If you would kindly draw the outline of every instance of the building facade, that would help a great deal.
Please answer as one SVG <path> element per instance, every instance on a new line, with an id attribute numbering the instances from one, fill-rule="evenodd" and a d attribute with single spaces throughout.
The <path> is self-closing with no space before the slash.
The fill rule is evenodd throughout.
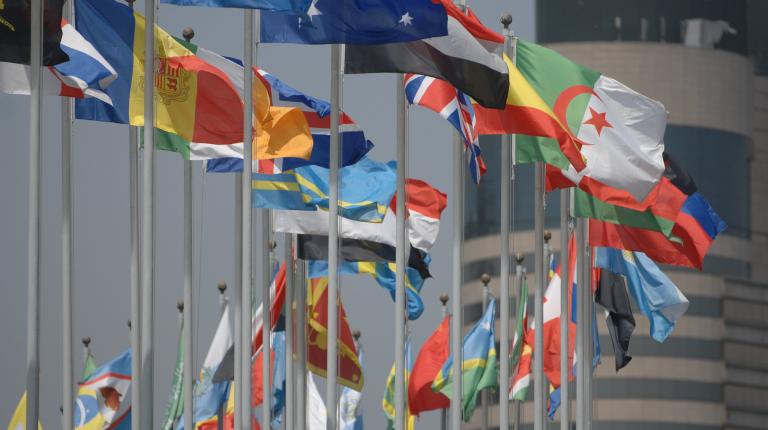
<path id="1" fill-rule="evenodd" d="M 664 103 L 670 113 L 665 138 L 666 149 L 691 173 L 701 193 L 730 226 L 713 245 L 701 272 L 668 266 L 662 267 L 690 300 L 691 306 L 667 341 L 659 344 L 650 338 L 647 318 L 636 313 L 637 325 L 629 348 L 634 360 L 617 374 L 604 321 L 597 318 L 604 358 L 595 376 L 593 415 L 596 429 L 657 429 L 661 430 L 768 429 L 768 215 L 768 86 L 768 27 L 762 22 L 768 15 L 768 0 L 647 0 L 630 2 L 611 0 L 539 0 L 537 10 L 538 41 L 581 64 L 615 78 L 639 92 Z M 463 292 L 465 325 L 471 325 L 481 314 L 482 288 L 479 277 L 485 272 L 493 276 L 491 284 L 498 295 L 499 253 L 499 138 L 483 137 L 481 143 L 490 172 L 479 188 L 468 185 L 465 209 L 465 282 Z M 525 255 L 525 263 L 533 282 L 533 166 L 515 166 L 512 249 Z M 553 234 L 552 249 L 559 252 L 559 196 L 557 192 L 547 195 L 546 224 Z M 532 419 L 531 401 L 523 405 L 522 422 L 527 427 Z M 499 419 L 495 403 L 491 408 L 492 424 Z M 466 428 L 480 428 L 477 415 Z"/>

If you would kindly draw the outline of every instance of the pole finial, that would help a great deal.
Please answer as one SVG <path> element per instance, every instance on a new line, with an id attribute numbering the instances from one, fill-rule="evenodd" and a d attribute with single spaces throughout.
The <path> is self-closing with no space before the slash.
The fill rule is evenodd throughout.
<path id="1" fill-rule="evenodd" d="M 352 334 L 355 341 L 358 341 L 361 336 L 361 331 L 359 330 L 354 330 Z"/>
<path id="2" fill-rule="evenodd" d="M 500 21 L 504 28 L 507 29 L 509 28 L 513 21 L 513 17 L 511 13 L 507 12 L 506 12 L 504 13 L 503 13 L 500 19 Z"/>
<path id="3" fill-rule="evenodd" d="M 548 243 L 550 240 L 552 236 L 552 234 L 550 230 L 545 230 L 544 233 L 544 241 Z"/>
<path id="4" fill-rule="evenodd" d="M 85 348 L 89 347 L 89 346 L 91 342 L 91 337 L 87 336 L 86 336 L 81 339 L 81 341 Z"/>
<path id="5" fill-rule="evenodd" d="M 518 265 L 521 265 L 524 260 L 524 255 L 521 253 L 516 253 L 515 258 L 516 261 Z"/>
<path id="6" fill-rule="evenodd" d="M 491 276 L 487 273 L 483 273 L 481 276 L 481 282 L 487 287 L 491 280 Z"/>
<path id="7" fill-rule="evenodd" d="M 275 250 L 277 246 L 277 242 L 275 240 L 271 240 L 270 242 L 269 240 L 269 248 L 272 252 L 273 251 Z"/>
<path id="8" fill-rule="evenodd" d="M 224 294 L 227 288 L 227 285 L 225 281 L 220 281 L 217 286 L 218 290 L 220 294 Z"/>
<path id="9" fill-rule="evenodd" d="M 183 312 L 184 308 L 184 304 L 183 300 L 179 300 L 178 302 L 177 300 L 177 304 L 176 306 L 179 312 Z"/>
<path id="10" fill-rule="evenodd" d="M 127 320 L 127 326 L 129 329 L 130 331 L 132 327 L 132 325 L 131 320 Z"/>
<path id="11" fill-rule="evenodd" d="M 195 35 L 194 29 L 191 27 L 185 27 L 182 32 L 183 37 L 187 42 L 191 42 Z"/>
<path id="12" fill-rule="evenodd" d="M 443 306 L 445 306 L 449 300 L 449 295 L 446 293 L 442 293 L 444 294 L 441 294 L 439 299 L 441 302 Z"/>

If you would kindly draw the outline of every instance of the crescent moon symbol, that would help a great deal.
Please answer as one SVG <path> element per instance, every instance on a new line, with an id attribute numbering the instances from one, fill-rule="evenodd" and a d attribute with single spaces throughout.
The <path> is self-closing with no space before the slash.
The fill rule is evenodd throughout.
<path id="1" fill-rule="evenodd" d="M 593 95 L 599 99 L 600 97 L 594 92 L 593 88 L 583 85 L 574 85 L 563 90 L 558 96 L 553 107 L 553 112 L 558 119 L 560 121 L 570 134 L 575 136 L 570 127 L 566 119 L 567 110 L 572 100 L 579 95 L 584 94 L 589 94 Z"/>

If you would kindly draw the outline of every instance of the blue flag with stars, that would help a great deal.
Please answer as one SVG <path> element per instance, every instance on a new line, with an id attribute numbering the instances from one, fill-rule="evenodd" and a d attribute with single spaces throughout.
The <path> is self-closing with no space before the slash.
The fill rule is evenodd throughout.
<path id="1" fill-rule="evenodd" d="M 399 43 L 447 35 L 447 12 L 441 3 L 430 0 L 312 0 L 307 12 L 303 14 L 284 12 L 262 11 L 261 16 L 261 43 L 332 44 L 372 44 Z"/>

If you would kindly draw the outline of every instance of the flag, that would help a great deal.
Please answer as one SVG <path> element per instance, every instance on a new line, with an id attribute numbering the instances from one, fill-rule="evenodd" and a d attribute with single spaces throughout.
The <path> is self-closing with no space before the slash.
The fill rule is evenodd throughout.
<path id="1" fill-rule="evenodd" d="M 339 193 L 339 214 L 343 217 L 361 221 L 376 222 L 381 222 L 385 214 L 395 192 L 396 172 L 396 165 L 394 161 L 384 163 L 373 160 L 364 156 L 359 162 L 343 167 L 339 171 L 339 180 L 342 192 Z M 321 166 L 309 165 L 298 167 L 294 170 L 297 181 L 305 202 L 327 210 L 329 205 L 329 169 Z"/>
<path id="2" fill-rule="evenodd" d="M 628 364 L 632 358 L 628 353 L 630 339 L 635 327 L 635 322 L 624 279 L 620 276 L 606 269 L 601 269 L 599 279 L 599 285 L 596 295 L 596 302 L 606 309 L 606 322 L 614 351 L 616 368 L 617 372 Z"/>
<path id="3" fill-rule="evenodd" d="M 307 430 L 326 430 L 327 420 L 327 410 L 323 399 L 315 383 L 313 373 L 308 371 L 306 375 L 307 387 L 306 425 Z"/>
<path id="4" fill-rule="evenodd" d="M 156 70 L 154 77 L 156 103 L 155 127 L 178 135 L 190 141 L 224 144 L 242 142 L 243 104 L 237 89 L 224 69 L 233 69 L 225 61 L 216 62 L 217 58 L 194 54 L 190 49 L 157 26 L 155 26 Z M 91 43 L 117 71 L 119 77 L 104 91 L 112 100 L 112 106 L 95 99 L 77 99 L 76 104 L 76 118 L 143 126 L 144 84 L 144 38 L 145 18 L 126 5 L 113 0 L 77 0 L 75 10 L 77 29 L 87 41 Z M 257 84 L 255 113 L 266 116 L 269 101 L 265 91 L 258 91 Z"/>
<path id="5" fill-rule="evenodd" d="M 168 401 L 161 424 L 161 430 L 172 430 L 178 420 L 182 417 L 184 405 L 183 400 L 183 370 L 184 366 L 183 347 L 183 320 L 179 332 L 179 338 L 177 344 L 177 349 L 176 362 L 174 369 L 173 377 Z"/>
<path id="6" fill-rule="evenodd" d="M 417 416 L 422 412 L 439 409 L 446 409 L 450 407 L 450 399 L 441 393 L 432 391 L 432 385 L 443 364 L 448 360 L 450 353 L 450 315 L 446 315 L 441 323 L 433 333 L 425 342 L 416 358 L 408 385 L 408 403 L 410 414 Z"/>
<path id="7" fill-rule="evenodd" d="M 395 300 L 396 288 L 396 263 L 378 262 L 355 262 L 343 261 L 339 263 L 338 269 L 340 274 L 367 274 L 373 277 L 380 286 L 388 291 L 393 301 Z M 424 280 L 416 269 L 407 266 L 405 279 L 406 293 L 406 309 L 408 320 L 418 319 L 424 311 L 424 305 L 420 295 Z M 328 277 L 328 262 L 324 260 L 307 260 L 307 277 L 311 279 L 324 277 Z"/>
<path id="8" fill-rule="evenodd" d="M 300 211 L 317 211 L 315 205 L 309 203 L 304 200 L 304 195 L 294 172 L 289 172 L 285 173 L 253 173 L 251 185 L 252 187 L 252 208 L 259 208 L 278 209 Z"/>
<path id="9" fill-rule="evenodd" d="M 86 348 L 86 356 L 83 365 L 82 376 L 81 380 L 86 380 L 98 367 L 96 363 L 95 358 L 91 352 L 90 348 Z"/>
<path id="10" fill-rule="evenodd" d="M 533 341 L 529 327 L 527 309 L 528 292 L 527 287 L 527 280 L 524 276 L 523 281 L 523 286 L 518 304 L 518 316 L 516 323 L 512 357 L 511 361 L 514 371 L 511 378 L 509 397 L 510 400 L 516 400 L 522 402 L 526 400 L 529 387 L 531 382 Z"/>
<path id="11" fill-rule="evenodd" d="M 31 42 L 31 8 L 32 2 L 27 0 L 4 0 L 0 5 L 0 61 L 22 64 L 30 64 Z M 43 28 L 42 43 L 43 51 L 42 66 L 52 66 L 67 61 L 68 57 L 66 51 L 60 47 L 62 36 L 60 23 L 62 19 L 62 11 L 64 0 L 43 0 Z"/>
<path id="12" fill-rule="evenodd" d="M 73 427 L 77 430 L 101 430 L 104 426 L 104 421 L 99 412 L 98 395 L 96 391 L 92 389 L 79 387 L 73 410 L 74 414 L 73 419 Z M 83 366 L 81 381 L 88 379 L 98 367 L 90 348 L 86 348 L 86 355 Z"/>
<path id="13" fill-rule="evenodd" d="M 97 369 L 84 381 L 80 383 L 80 389 L 88 389 L 98 392 L 97 396 L 99 412 L 105 423 L 105 428 L 115 428 L 126 419 L 130 420 L 131 357 L 131 350 L 128 350 Z"/>
<path id="14" fill-rule="evenodd" d="M 342 388 L 339 400 L 339 410 L 338 419 L 340 430 L 363 430 L 364 421 L 363 417 L 362 392 L 350 388 L 346 386 Z M 363 370 L 364 368 L 364 352 L 362 346 L 358 344 L 358 360 Z"/>
<path id="15" fill-rule="evenodd" d="M 498 374 L 495 344 L 495 299 L 492 297 L 481 320 L 477 322 L 464 337 L 463 344 L 462 380 L 461 384 L 462 392 L 462 408 L 464 421 L 469 422 L 475 409 L 478 394 L 482 389 L 497 386 Z M 450 398 L 453 387 L 452 382 L 452 363 L 454 357 L 450 356 L 438 374 L 432 386 L 433 391 L 438 391 Z"/>
<path id="16" fill-rule="evenodd" d="M 528 291 L 527 278 L 523 276 L 520 293 L 518 298 L 517 309 L 513 339 L 513 345 L 510 358 L 510 367 L 515 370 L 520 364 L 523 353 L 525 338 L 527 334 L 527 311 Z M 514 383 L 509 386 L 513 387 Z"/>
<path id="17" fill-rule="evenodd" d="M 382 401 L 382 408 L 386 417 L 388 422 L 387 429 L 395 429 L 395 420 L 399 419 L 396 414 L 395 396 L 396 384 L 396 366 L 394 362 L 388 376 L 384 395 Z M 411 348 L 410 336 L 408 336 L 405 342 L 405 365 L 404 374 L 405 380 L 404 382 L 406 387 L 408 386 L 413 366 L 413 362 Z M 407 415 L 405 430 L 413 430 L 415 427 L 415 415 L 411 414 L 409 405 L 407 404 L 408 398 L 406 400 L 405 411 Z"/>
<path id="18" fill-rule="evenodd" d="M 69 60 L 47 68 L 47 73 L 43 71 L 41 91 L 45 95 L 61 96 L 81 98 L 86 97 L 94 97 L 106 103 L 111 103 L 111 99 L 103 91 L 109 84 L 117 78 L 116 72 L 97 50 L 77 32 L 73 26 L 62 20 L 62 30 L 61 49 L 68 54 Z M 0 62 L 0 93 L 30 95 L 30 71 L 29 66 L 15 63 Z"/>
<path id="19" fill-rule="evenodd" d="M 202 366 L 194 392 L 194 416 L 197 428 L 203 423 L 217 419 L 218 410 L 225 404 L 230 385 L 228 381 L 217 382 L 213 379 L 219 367 L 223 364 L 227 351 L 234 346 L 233 334 L 229 314 L 229 305 L 226 304 L 215 333 L 208 350 Z M 177 430 L 186 429 L 183 415 L 176 426 Z"/>
<path id="20" fill-rule="evenodd" d="M 272 333 L 272 349 L 275 355 L 272 377 L 272 392 L 271 411 L 271 427 L 275 429 L 280 429 L 282 424 L 286 403 L 286 372 L 285 331 L 277 331 Z"/>
<path id="21" fill-rule="evenodd" d="M 374 45 L 350 45 L 346 46 L 345 73 L 412 73 L 424 75 L 444 80 L 482 105 L 491 108 L 503 108 L 509 88 L 509 77 L 507 67 L 502 59 L 492 52 L 502 45 L 504 40 L 502 36 L 484 26 L 471 10 L 464 12 L 449 0 L 434 1 L 436 6 L 441 4 L 447 12 L 447 33 L 437 34 L 427 39 L 401 43 L 393 43 Z M 421 25 L 418 20 L 414 20 L 414 26 Z"/>
<path id="22" fill-rule="evenodd" d="M 362 2 L 354 0 L 338 0 L 334 1 L 312 0 L 306 12 L 301 14 L 265 11 L 261 13 L 260 38 L 261 43 L 337 44 L 359 44 L 404 42 L 445 35 L 447 22 L 446 10 L 437 2 L 430 0 L 384 0 Z"/>
<path id="23" fill-rule="evenodd" d="M 8 425 L 8 430 L 26 430 L 26 420 L 27 398 L 27 394 L 28 393 L 24 392 L 12 416 L 11 420 Z M 38 424 L 38 430 L 42 430 L 43 428 L 39 421 Z"/>
<path id="24" fill-rule="evenodd" d="M 424 181 L 408 178 L 406 182 L 406 200 L 408 236 L 412 246 L 423 251 L 428 252 L 436 241 L 439 232 L 440 218 L 447 205 L 447 196 Z M 396 195 L 389 204 L 390 211 L 386 211 L 381 223 L 376 223 L 357 221 L 339 217 L 339 235 L 343 238 L 366 240 L 392 246 L 396 246 Z M 278 210 L 274 212 L 274 231 L 279 232 L 299 234 L 327 235 L 329 218 L 327 211 L 299 211 Z M 345 194 L 343 189 L 340 194 Z"/>
<path id="25" fill-rule="evenodd" d="M 677 287 L 658 267 L 651 259 L 641 252 L 624 251 L 611 248 L 597 247 L 596 252 L 596 266 L 626 276 L 630 292 L 641 311 L 650 320 L 650 335 L 655 341 L 662 342 L 671 334 L 676 322 L 688 309 L 689 301 Z"/>
<path id="26" fill-rule="evenodd" d="M 161 0 L 161 3 L 173 4 L 180 6 L 195 6 L 225 8 L 254 9 L 284 11 L 299 13 L 304 12 L 310 4 L 310 0 Z"/>
<path id="27" fill-rule="evenodd" d="M 447 82 L 436 78 L 414 74 L 404 74 L 404 80 L 405 92 L 409 103 L 419 105 L 435 112 L 451 123 L 462 137 L 465 143 L 465 148 L 468 155 L 469 170 L 474 183 L 479 184 L 481 177 L 487 170 L 481 154 L 476 126 L 476 119 L 470 98 Z"/>
<path id="28" fill-rule="evenodd" d="M 328 305 L 327 278 L 310 279 L 307 301 L 308 305 L 307 328 L 307 368 L 318 375 L 325 377 L 327 368 L 327 337 Z M 339 320 L 338 353 L 339 357 L 338 368 L 338 383 L 358 391 L 363 389 L 364 381 L 362 368 L 357 356 L 357 352 L 341 299 L 339 298 L 338 306 L 339 312 Z"/>
<path id="29" fill-rule="evenodd" d="M 262 158 L 253 162 L 254 170 L 260 173 L 275 173 L 288 171 L 300 166 L 309 165 L 329 166 L 330 127 L 330 117 L 331 107 L 330 103 L 303 93 L 289 86 L 273 75 L 261 69 L 257 69 L 271 95 L 272 103 L 280 106 L 297 108 L 302 111 L 311 132 L 313 145 L 309 159 L 289 157 L 269 160 Z M 195 159 L 207 159 L 206 166 L 207 172 L 242 172 L 242 144 L 224 146 L 220 145 L 207 145 L 198 149 L 193 143 L 190 147 L 190 158 Z M 341 167 L 356 163 L 374 147 L 373 143 L 367 140 L 363 131 L 352 118 L 342 111 L 340 117 Z"/>

